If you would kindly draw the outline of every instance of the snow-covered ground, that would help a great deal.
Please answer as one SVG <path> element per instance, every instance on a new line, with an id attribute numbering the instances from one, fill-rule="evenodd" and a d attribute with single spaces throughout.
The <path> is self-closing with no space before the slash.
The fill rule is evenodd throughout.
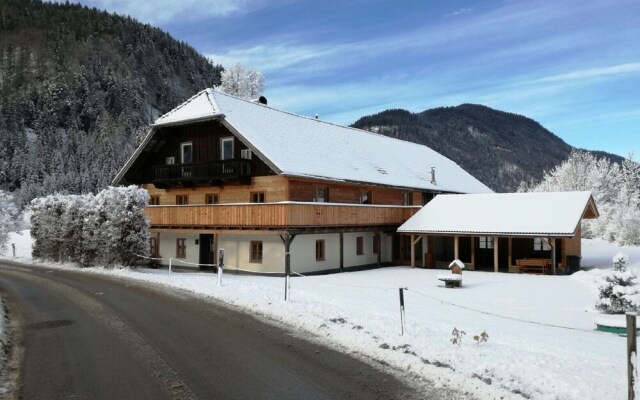
<path id="1" fill-rule="evenodd" d="M 287 325 L 302 335 L 357 354 L 434 381 L 438 385 L 452 385 L 481 398 L 520 398 L 519 393 L 531 399 L 610 399 L 626 397 L 626 338 L 595 331 L 594 321 L 602 316 L 593 309 L 597 294 L 597 285 L 604 268 L 611 268 L 611 258 L 621 250 L 630 256 L 631 268 L 640 270 L 640 247 L 623 248 L 598 240 L 584 240 L 582 265 L 594 268 L 568 276 L 544 276 L 465 271 L 462 289 L 446 289 L 437 278 L 443 271 L 396 267 L 358 272 L 309 277 L 296 277 L 291 280 L 291 300 L 284 303 L 284 283 L 282 278 L 224 274 L 222 287 L 216 287 L 216 276 L 209 273 L 169 273 L 165 270 L 89 269 L 91 273 L 107 274 L 179 288 L 218 299 L 234 307 Z M 405 287 L 406 332 L 401 336 L 398 288 Z M 22 252 L 30 246 L 28 236 L 13 236 L 20 260 L 29 261 L 29 254 Z M 451 343 L 453 328 L 466 331 L 460 346 Z M 488 342 L 477 344 L 473 337 L 482 333 L 489 334 Z M 42 264 L 47 267 L 73 268 L 69 266 Z"/>

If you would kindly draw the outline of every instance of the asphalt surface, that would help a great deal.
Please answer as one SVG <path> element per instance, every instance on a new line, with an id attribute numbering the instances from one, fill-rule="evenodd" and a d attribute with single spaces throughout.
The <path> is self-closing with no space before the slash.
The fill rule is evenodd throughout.
<path id="1" fill-rule="evenodd" d="M 0 291 L 9 305 L 9 313 L 18 326 L 16 346 L 24 348 L 19 380 L 20 398 L 27 399 L 348 399 L 406 399 L 455 397 L 442 392 L 425 393 L 410 387 L 393 376 L 352 357 L 306 341 L 287 331 L 232 310 L 214 302 L 177 291 L 155 288 L 115 278 L 35 267 L 0 264 Z"/>

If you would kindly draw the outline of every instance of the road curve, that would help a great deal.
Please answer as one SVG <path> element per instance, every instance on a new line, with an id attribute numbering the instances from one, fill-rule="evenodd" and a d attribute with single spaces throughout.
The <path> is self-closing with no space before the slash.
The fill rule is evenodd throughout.
<path id="1" fill-rule="evenodd" d="M 20 397 L 26 399 L 352 399 L 383 399 L 452 398 L 440 392 L 419 393 L 394 377 L 349 356 L 303 340 L 282 329 L 269 325 L 205 299 L 174 291 L 114 278 L 36 267 L 0 264 L 0 289 L 14 307 L 9 310 L 19 320 L 22 327 L 24 351 Z"/>

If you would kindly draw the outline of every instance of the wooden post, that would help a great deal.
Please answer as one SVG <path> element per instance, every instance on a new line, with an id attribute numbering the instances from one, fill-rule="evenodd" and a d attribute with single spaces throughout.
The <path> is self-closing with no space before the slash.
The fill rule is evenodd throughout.
<path id="1" fill-rule="evenodd" d="M 290 257 L 290 245 L 296 235 L 292 235 L 287 232 L 284 236 L 280 234 L 280 237 L 284 245 L 285 249 L 285 301 L 287 301 L 289 297 L 289 280 L 291 272 Z"/>
<path id="2" fill-rule="evenodd" d="M 377 256 L 377 265 L 379 266 L 381 265 L 382 249 L 382 240 L 381 242 L 382 233 L 383 232 L 379 231 L 375 233 L 376 238 L 375 239 L 377 242 L 378 251 Z"/>
<path id="3" fill-rule="evenodd" d="M 498 250 L 499 244 L 499 240 L 498 236 L 493 238 L 494 252 L 494 272 L 498 272 L 499 270 L 499 248 Z"/>
<path id="4" fill-rule="evenodd" d="M 340 266 L 339 264 L 340 271 L 343 271 L 344 265 L 344 241 L 343 232 L 340 232 L 339 235 L 339 242 L 340 262 Z"/>
<path id="5" fill-rule="evenodd" d="M 636 348 L 636 313 L 626 313 L 627 331 L 627 347 L 628 391 L 628 400 L 635 400 L 635 393 L 634 388 L 637 377 L 637 372 L 635 367 L 637 359 Z"/>
<path id="6" fill-rule="evenodd" d="M 454 239 L 454 259 L 459 259 L 459 236 L 455 236 Z"/>
<path id="7" fill-rule="evenodd" d="M 422 258 L 421 256 L 422 262 L 422 267 L 425 268 L 427 267 L 426 262 L 426 252 L 428 252 L 428 239 L 426 235 L 421 235 L 422 243 Z"/>
<path id="8" fill-rule="evenodd" d="M 415 247 L 414 236 L 415 235 L 411 234 L 411 267 L 415 267 Z"/>
<path id="9" fill-rule="evenodd" d="M 510 236 L 508 239 L 508 267 L 511 267 L 513 263 L 512 256 L 512 239 Z"/>
<path id="10" fill-rule="evenodd" d="M 471 263 L 474 267 L 475 270 L 475 237 L 471 237 Z"/>
<path id="11" fill-rule="evenodd" d="M 556 269 L 557 265 L 556 258 L 556 239 L 554 238 L 549 238 L 549 243 L 551 247 L 551 254 L 552 270 L 552 274 L 556 276 Z"/>

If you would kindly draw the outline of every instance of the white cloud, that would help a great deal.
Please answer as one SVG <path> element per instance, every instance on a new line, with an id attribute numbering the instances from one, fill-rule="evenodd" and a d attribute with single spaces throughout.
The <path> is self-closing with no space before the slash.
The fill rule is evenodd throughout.
<path id="1" fill-rule="evenodd" d="M 623 75 L 640 72 L 640 63 L 628 63 L 604 67 L 578 70 L 560 74 L 545 77 L 537 80 L 537 82 L 556 82 L 576 80 L 582 80 L 601 77 Z"/>

